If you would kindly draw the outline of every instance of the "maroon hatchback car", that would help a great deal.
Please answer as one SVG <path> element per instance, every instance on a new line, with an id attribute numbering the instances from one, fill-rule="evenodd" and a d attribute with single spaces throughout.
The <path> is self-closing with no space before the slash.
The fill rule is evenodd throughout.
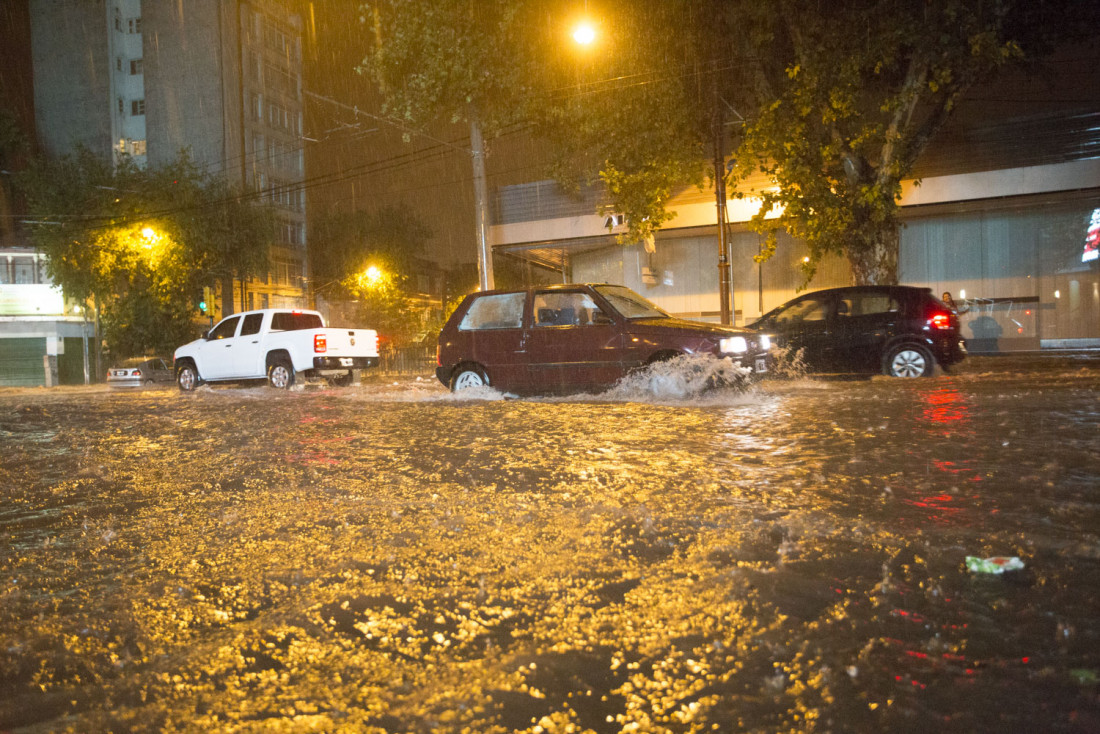
<path id="1" fill-rule="evenodd" d="M 638 367 L 683 355 L 707 354 L 731 358 L 758 374 L 768 371 L 771 345 L 769 336 L 749 330 L 675 318 L 625 286 L 601 284 L 563 284 L 518 290 L 479 292 L 466 297 L 442 329 L 438 343 L 437 378 L 453 390 L 486 385 L 505 391 L 520 393 L 573 392 L 607 388 Z"/>

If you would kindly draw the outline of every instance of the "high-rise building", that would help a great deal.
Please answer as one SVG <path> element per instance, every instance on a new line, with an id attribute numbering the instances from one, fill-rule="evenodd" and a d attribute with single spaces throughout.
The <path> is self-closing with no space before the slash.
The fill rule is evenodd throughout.
<path id="1" fill-rule="evenodd" d="M 185 149 L 208 172 L 256 192 L 275 208 L 279 221 L 277 241 L 272 243 L 270 272 L 264 277 L 233 285 L 231 297 L 223 291 L 219 304 L 222 313 L 266 306 L 306 306 L 308 270 L 302 134 L 303 109 L 301 19 L 287 2 L 232 0 L 30 0 L 36 124 L 39 141 L 46 154 L 61 155 L 80 144 L 105 157 L 131 156 L 140 165 L 158 165 L 173 160 Z"/>

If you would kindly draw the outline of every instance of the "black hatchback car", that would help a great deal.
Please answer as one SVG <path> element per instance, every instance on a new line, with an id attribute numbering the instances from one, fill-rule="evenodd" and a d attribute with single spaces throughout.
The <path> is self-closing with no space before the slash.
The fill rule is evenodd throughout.
<path id="1" fill-rule="evenodd" d="M 937 363 L 944 367 L 960 362 L 966 355 L 956 312 L 932 294 L 931 289 L 907 286 L 854 286 L 815 291 L 792 300 L 766 314 L 749 328 L 775 335 L 779 347 L 801 351 L 803 360 L 809 370 L 816 372 L 880 373 L 898 377 L 931 376 Z"/>

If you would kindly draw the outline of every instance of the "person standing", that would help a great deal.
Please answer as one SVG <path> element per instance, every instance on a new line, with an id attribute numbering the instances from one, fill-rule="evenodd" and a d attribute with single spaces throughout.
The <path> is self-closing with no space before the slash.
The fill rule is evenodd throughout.
<path id="1" fill-rule="evenodd" d="M 945 291 L 942 296 L 942 301 L 954 312 L 958 315 L 964 313 L 968 310 L 968 305 L 964 303 L 961 307 L 955 302 L 950 292 Z"/>

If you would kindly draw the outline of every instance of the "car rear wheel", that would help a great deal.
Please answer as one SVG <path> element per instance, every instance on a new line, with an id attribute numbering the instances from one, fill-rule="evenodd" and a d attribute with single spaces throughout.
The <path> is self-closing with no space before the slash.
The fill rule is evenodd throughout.
<path id="1" fill-rule="evenodd" d="M 893 347 L 887 352 L 883 365 L 885 374 L 895 377 L 911 378 L 931 376 L 935 362 L 930 352 L 920 345 L 906 344 Z"/>
<path id="2" fill-rule="evenodd" d="M 489 381 L 483 370 L 476 366 L 464 366 L 457 370 L 452 378 L 450 386 L 451 390 L 455 392 L 471 388 L 489 386 Z"/>
<path id="3" fill-rule="evenodd" d="M 199 384 L 199 380 L 197 372 L 193 364 L 189 363 L 183 363 L 177 371 L 176 381 L 179 388 L 182 392 L 189 392 L 194 390 Z"/>
<path id="4" fill-rule="evenodd" d="M 294 384 L 295 375 L 293 367 L 289 361 L 285 359 L 278 359 L 271 364 L 268 369 L 268 385 L 277 389 L 286 389 Z"/>

